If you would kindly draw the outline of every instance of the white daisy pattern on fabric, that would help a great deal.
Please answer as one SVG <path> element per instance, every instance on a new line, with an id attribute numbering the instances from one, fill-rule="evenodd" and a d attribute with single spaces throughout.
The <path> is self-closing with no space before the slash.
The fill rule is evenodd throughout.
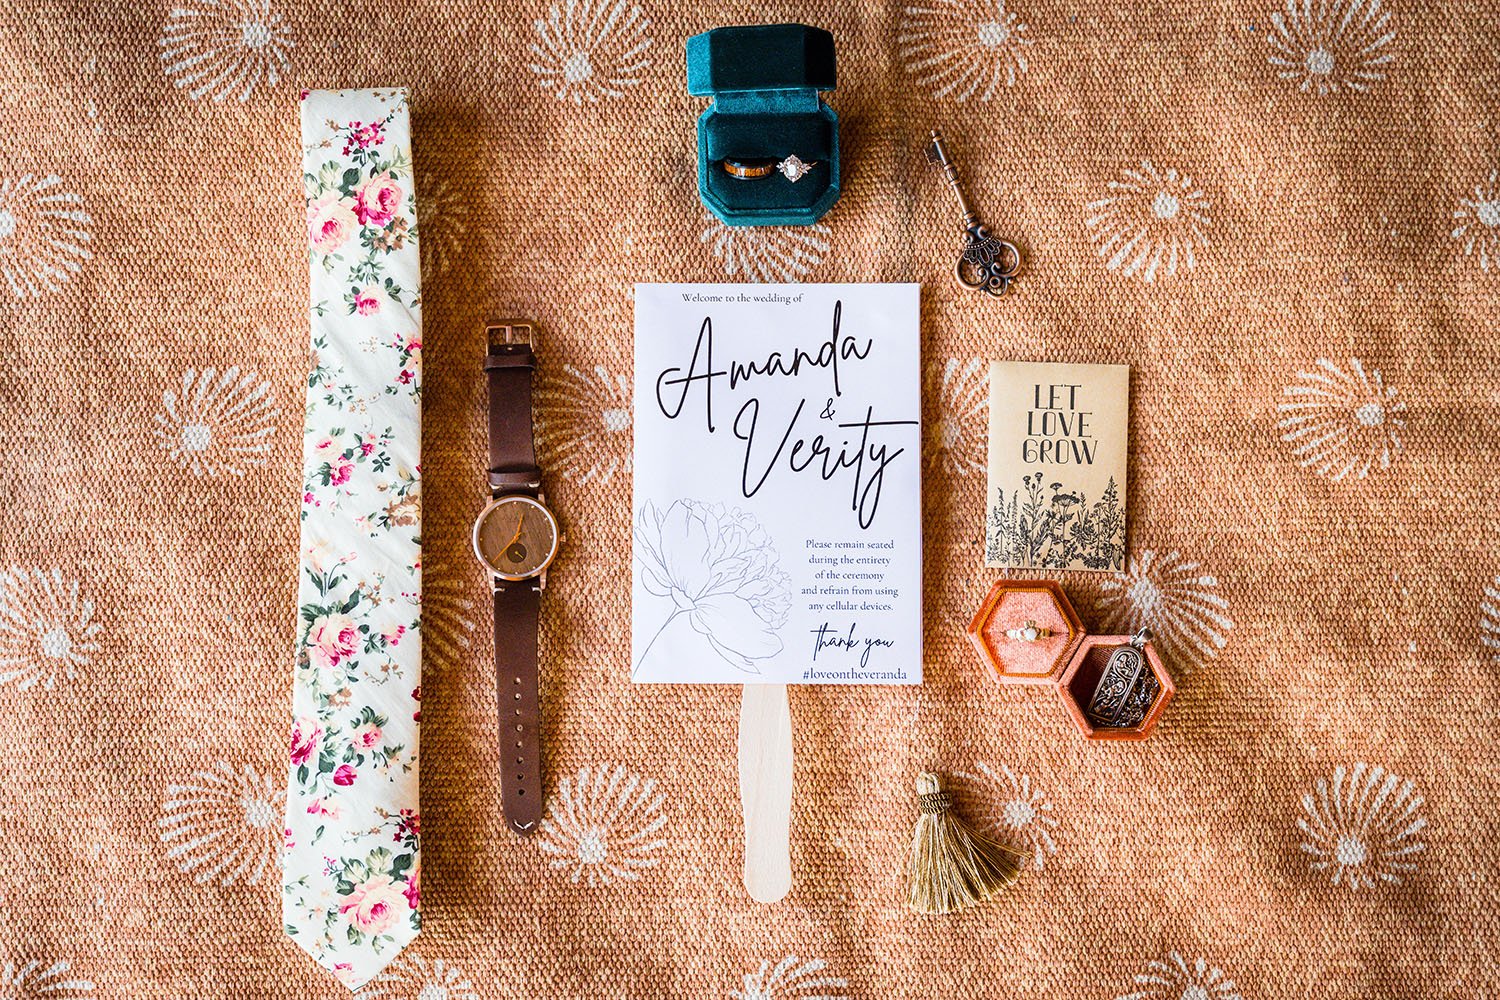
<path id="1" fill-rule="evenodd" d="M 899 52 L 907 71 L 937 98 L 951 98 L 960 103 L 970 100 L 989 101 L 1001 87 L 1013 87 L 1028 68 L 1027 50 L 1033 45 L 1027 26 L 1004 0 L 920 0 L 904 7 L 898 40 Z"/>
<path id="2" fill-rule="evenodd" d="M 97 53 L 85 50 L 87 54 L 82 63 L 80 69 L 85 89 L 91 95 L 95 92 L 98 81 L 98 58 Z M 89 96 L 84 103 L 84 111 L 86 116 L 91 124 L 93 133 L 100 136 L 105 130 L 99 119 L 99 107 L 98 102 L 93 96 Z"/>
<path id="3" fill-rule="evenodd" d="M 1500 270 L 1500 169 L 1490 173 L 1486 181 L 1475 185 L 1470 196 L 1459 198 L 1458 205 L 1453 214 L 1455 226 L 1450 235 L 1461 246 L 1465 256 L 1475 257 L 1481 270 L 1487 273 L 1494 267 Z"/>
<path id="4" fill-rule="evenodd" d="M 158 825 L 168 860 L 199 884 L 216 881 L 227 886 L 243 880 L 247 884 L 256 885 L 278 861 L 283 839 L 284 790 L 280 772 L 264 774 L 247 765 L 236 768 L 220 760 L 212 770 L 195 772 L 185 783 L 168 785 Z"/>
<path id="5" fill-rule="evenodd" d="M 928 461 L 946 475 L 965 476 L 983 474 L 987 468 L 988 364 L 980 359 L 963 359 L 949 357 L 940 365 L 929 364 L 927 396 L 937 400 L 937 416 L 927 424 Z"/>
<path id="6" fill-rule="evenodd" d="M 548 452 L 564 477 L 582 483 L 608 483 L 617 472 L 630 473 L 632 466 L 631 434 L 632 420 L 630 381 L 626 375 L 612 373 L 601 364 L 588 371 L 564 364 L 560 380 L 544 382 L 538 406 L 539 416 L 538 441 Z"/>
<path id="7" fill-rule="evenodd" d="M 787 955 L 774 965 L 769 961 L 762 961 L 757 972 L 744 974 L 742 988 L 729 990 L 728 997 L 732 1000 L 849 1000 L 847 979 L 829 974 L 827 963 L 821 959 L 805 959 L 792 955 Z"/>
<path id="8" fill-rule="evenodd" d="M 0 968 L 0 995 L 9 1000 L 65 1000 L 92 995 L 95 988 L 94 982 L 77 976 L 68 961 L 16 960 L 7 958 Z"/>
<path id="9" fill-rule="evenodd" d="M 102 627 L 94 620 L 95 602 L 80 598 L 80 583 L 65 578 L 59 569 L 45 570 L 14 567 L 0 573 L 0 685 L 14 684 L 18 691 L 36 687 L 52 691 L 59 677 L 73 681 L 99 649 L 97 637 Z"/>
<path id="10" fill-rule="evenodd" d="M 221 372 L 214 368 L 187 369 L 176 388 L 163 392 L 163 411 L 156 414 L 154 434 L 161 448 L 182 468 L 190 468 L 196 476 L 243 475 L 247 467 L 265 465 L 276 431 L 274 420 L 278 415 L 270 384 L 254 374 L 231 367 Z"/>
<path id="11" fill-rule="evenodd" d="M 980 761 L 976 766 L 977 774 L 960 772 L 956 776 L 972 785 L 970 791 L 978 807 L 976 819 L 983 823 L 983 831 L 994 839 L 1028 851 L 1037 870 L 1043 869 L 1045 858 L 1057 852 L 1054 834 L 1058 824 L 1053 805 L 1025 774 L 1016 775 L 1008 766 L 1002 765 L 998 770 Z"/>
<path id="12" fill-rule="evenodd" d="M 1172 277 L 1195 268 L 1199 255 L 1209 247 L 1210 199 L 1193 178 L 1174 167 L 1159 169 L 1149 160 L 1143 160 L 1138 169 L 1125 168 L 1120 177 L 1107 183 L 1105 196 L 1086 205 L 1085 222 L 1097 255 L 1104 260 L 1106 268 L 1151 284 L 1159 277 Z"/>
<path id="13" fill-rule="evenodd" d="M 1302 797 L 1303 816 L 1296 821 L 1305 838 L 1300 849 L 1311 857 L 1310 870 L 1328 875 L 1333 885 L 1345 885 L 1352 890 L 1372 888 L 1379 883 L 1398 884 L 1417 870 L 1417 856 L 1427 848 L 1421 836 L 1427 824 L 1421 811 L 1425 800 L 1415 793 L 1413 782 L 1386 771 L 1383 767 L 1358 761 L 1351 770 L 1336 765 L 1331 782 L 1319 777 L 1313 790 Z"/>
<path id="14" fill-rule="evenodd" d="M 1105 615 L 1105 627 L 1123 635 L 1144 627 L 1150 629 L 1152 642 L 1161 653 L 1168 669 L 1178 678 L 1189 676 L 1223 650 L 1233 623 L 1228 614 L 1228 601 L 1219 593 L 1217 578 L 1204 572 L 1198 563 L 1182 558 L 1175 550 L 1164 555 L 1146 548 L 1130 557 L 1125 573 L 1108 577 L 1101 582 L 1101 602 Z"/>
<path id="15" fill-rule="evenodd" d="M 639 879 L 643 870 L 657 866 L 661 859 L 655 855 L 667 844 L 660 834 L 667 820 L 662 808 L 665 796 L 656 791 L 656 781 L 643 778 L 620 764 L 581 767 L 575 775 L 560 780 L 556 795 L 549 799 L 537 842 L 553 868 L 565 871 L 572 882 L 593 888 Z"/>
<path id="16" fill-rule="evenodd" d="M 1500 574 L 1493 581 L 1485 587 L 1480 605 L 1480 641 L 1492 663 L 1500 664 Z"/>
<path id="17" fill-rule="evenodd" d="M 0 272 L 13 295 L 18 299 L 35 298 L 47 292 L 55 292 L 80 272 L 84 262 L 92 259 L 90 229 L 92 221 L 80 196 L 65 189 L 58 175 L 37 176 L 25 174 L 17 178 L 0 177 Z"/>
<path id="18" fill-rule="evenodd" d="M 1287 0 L 1284 11 L 1270 14 L 1273 28 L 1266 36 L 1272 51 L 1267 58 L 1280 78 L 1296 82 L 1300 91 L 1319 95 L 1336 94 L 1342 91 L 1366 92 L 1376 82 L 1384 79 L 1395 57 L 1391 45 L 1395 37 L 1390 14 L 1377 0 Z"/>
<path id="19" fill-rule="evenodd" d="M 477 605 L 469 596 L 477 592 L 477 581 L 472 579 L 467 567 L 461 573 L 446 561 L 432 560 L 423 566 L 419 626 L 425 664 L 446 668 L 461 666 L 477 627 Z"/>
<path id="20" fill-rule="evenodd" d="M 1401 449 L 1406 403 L 1396 400 L 1396 390 L 1386 385 L 1379 369 L 1367 370 L 1358 358 L 1350 358 L 1347 372 L 1328 359 L 1319 359 L 1315 370 L 1298 372 L 1298 381 L 1284 388 L 1285 401 L 1277 407 L 1283 416 L 1277 425 L 1282 441 L 1292 444 L 1292 453 L 1301 466 L 1337 482 L 1353 474 L 1356 478 L 1365 479 L 1373 466 L 1388 470 L 1394 457 Z"/>
<path id="21" fill-rule="evenodd" d="M 207 96 L 217 103 L 232 97 L 245 103 L 259 84 L 275 85 L 289 64 L 288 51 L 295 46 L 291 30 L 268 0 L 176 0 L 159 40 L 160 59 L 167 77 L 194 100 Z"/>
<path id="22" fill-rule="evenodd" d="M 1200 956 L 1188 963 L 1177 951 L 1171 951 L 1162 960 L 1151 960 L 1145 969 L 1134 977 L 1135 991 L 1118 996 L 1116 1000 L 1242 1000 L 1235 984 L 1220 968 Z"/>
<path id="23" fill-rule="evenodd" d="M 701 243 L 710 246 L 727 276 L 757 282 L 785 282 L 801 280 L 821 263 L 831 246 L 832 231 L 825 225 L 774 227 L 729 227 L 714 218 L 700 236 Z"/>
<path id="24" fill-rule="evenodd" d="M 437 180 L 427 186 L 417 201 L 419 236 L 419 251 L 424 257 L 426 270 L 436 274 L 447 274 L 460 255 L 468 227 L 468 200 L 454 187 L 443 180 Z"/>
<path id="25" fill-rule="evenodd" d="M 369 983 L 354 993 L 355 1000 L 481 1000 L 471 982 L 457 967 L 441 958 L 436 958 L 430 964 L 414 954 L 403 953 Z"/>
<path id="26" fill-rule="evenodd" d="M 537 40 L 529 46 L 533 61 L 529 66 L 542 88 L 561 100 L 581 106 L 584 102 L 597 103 L 602 98 L 620 98 L 643 81 L 643 73 L 650 65 L 649 51 L 652 41 L 647 33 L 650 23 L 640 7 L 626 0 L 565 0 L 551 5 L 547 18 L 535 20 Z"/>

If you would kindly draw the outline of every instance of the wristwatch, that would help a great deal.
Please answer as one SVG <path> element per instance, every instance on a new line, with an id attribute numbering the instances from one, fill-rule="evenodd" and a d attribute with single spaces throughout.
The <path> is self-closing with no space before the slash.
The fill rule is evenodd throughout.
<path id="1" fill-rule="evenodd" d="M 488 382 L 489 460 L 488 482 L 491 498 L 473 525 L 473 546 L 477 557 L 492 577 L 494 596 L 494 642 L 499 714 L 502 803 L 508 826 L 517 833 L 528 834 L 538 829 L 542 811 L 540 724 L 537 642 L 541 592 L 545 586 L 547 569 L 559 551 L 560 533 L 557 520 L 546 504 L 534 448 L 532 394 L 538 326 L 528 320 L 505 321 L 487 325 L 485 369 Z"/>

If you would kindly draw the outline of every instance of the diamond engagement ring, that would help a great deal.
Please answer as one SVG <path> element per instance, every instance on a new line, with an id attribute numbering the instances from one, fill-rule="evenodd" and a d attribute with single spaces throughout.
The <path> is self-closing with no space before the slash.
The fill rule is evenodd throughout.
<path id="1" fill-rule="evenodd" d="M 1008 638 L 1021 641 L 1032 642 L 1039 639 L 1051 637 L 1052 633 L 1050 629 L 1038 626 L 1034 620 L 1027 620 L 1024 627 L 1008 629 L 1005 633 Z"/>
<path id="2" fill-rule="evenodd" d="M 795 183 L 810 172 L 819 162 L 806 163 L 796 156 L 792 155 L 780 161 L 764 160 L 739 161 L 727 158 L 722 161 L 723 169 L 734 178 L 740 180 L 751 180 L 767 177 L 773 172 L 779 172 L 791 182 Z"/>
<path id="3" fill-rule="evenodd" d="M 817 161 L 806 163 L 802 161 L 794 154 L 776 164 L 776 169 L 791 182 L 795 183 L 811 171 L 813 167 L 817 165 Z"/>

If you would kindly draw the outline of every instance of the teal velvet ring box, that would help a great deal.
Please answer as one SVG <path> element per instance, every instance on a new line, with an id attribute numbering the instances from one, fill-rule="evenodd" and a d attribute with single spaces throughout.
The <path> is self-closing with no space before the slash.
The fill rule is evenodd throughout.
<path id="1" fill-rule="evenodd" d="M 838 116 L 820 97 L 820 92 L 836 88 L 836 70 L 833 37 L 828 31 L 799 24 L 722 27 L 691 37 L 687 43 L 687 85 L 691 95 L 712 97 L 712 104 L 698 119 L 698 178 L 701 201 L 729 226 L 809 225 L 818 221 L 839 198 Z M 725 170 L 723 161 L 779 163 L 792 155 L 813 167 L 795 183 L 778 170 L 754 179 L 738 179 Z"/>

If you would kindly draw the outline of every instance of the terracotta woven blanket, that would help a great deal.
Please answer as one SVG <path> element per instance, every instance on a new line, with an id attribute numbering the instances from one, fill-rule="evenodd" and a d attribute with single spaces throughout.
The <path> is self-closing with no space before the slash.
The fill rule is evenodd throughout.
<path id="1" fill-rule="evenodd" d="M 1500 21 L 1475 0 L 909 1 L 888 4 L 630 0 L 143 0 L 0 0 L 0 744 L 0 997 L 299 998 L 349 995 L 281 934 L 278 870 L 291 682 L 308 299 L 297 102 L 301 88 L 410 87 L 424 287 L 423 932 L 362 999 L 1004 997 L 1214 1000 L 1495 997 L 1500 974 L 1500 775 L 1493 738 L 1500 702 L 1500 145 Z M 923 283 L 927 681 L 920 689 L 807 687 L 794 690 L 793 892 L 773 908 L 751 903 L 741 886 L 733 688 L 632 687 L 628 680 L 631 285 L 637 281 L 919 281 Z M 962 629 L 997 574 L 982 568 L 986 370 L 990 358 L 1131 364 L 1130 548 L 1126 572 L 1061 577 L 1091 631 L 1151 628 L 1179 689 L 1155 735 L 1140 746 L 1085 743 L 1050 694 L 996 685 L 967 647 Z M 548 808 L 545 829 L 523 841 L 501 819 L 487 581 L 467 547 L 484 489 L 482 321 L 517 313 L 542 322 L 539 453 L 568 541 L 550 576 L 541 638 Z M 829 28 L 838 42 L 844 197 L 817 227 L 729 231 L 696 199 L 694 119 L 704 105 L 684 88 L 683 41 L 715 25 L 796 20 Z M 949 918 L 915 917 L 901 904 L 916 772 L 943 771 L 970 821 L 1027 851 L 1031 867 L 1001 901 Z M 927 128 L 942 127 L 985 219 L 1025 248 L 1029 269 L 1004 301 L 963 292 L 949 278 L 959 221 L 949 190 L 920 155 Z"/>

